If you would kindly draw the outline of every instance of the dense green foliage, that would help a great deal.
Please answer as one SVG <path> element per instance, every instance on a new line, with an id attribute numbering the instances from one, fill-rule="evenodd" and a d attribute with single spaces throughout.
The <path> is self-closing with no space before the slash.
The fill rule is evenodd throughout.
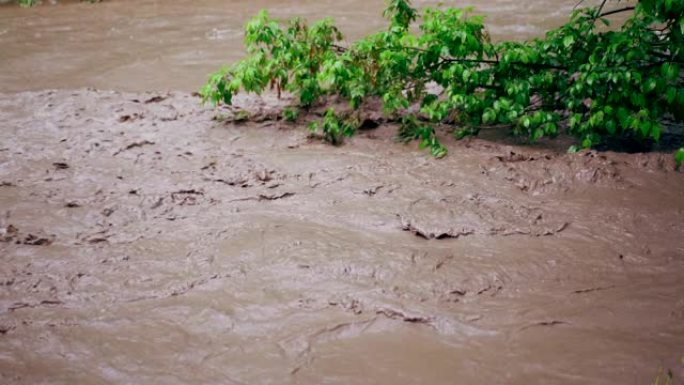
<path id="1" fill-rule="evenodd" d="M 310 126 L 321 131 L 326 139 L 336 144 L 354 132 L 359 119 L 350 119 L 349 110 L 357 110 L 370 100 L 381 100 L 386 115 L 402 122 L 399 137 L 406 140 L 417 139 L 437 157 L 447 153 L 435 136 L 434 124 L 455 124 L 457 138 L 476 134 L 484 126 L 509 127 L 514 134 L 532 140 L 555 136 L 562 130 L 578 137 L 582 147 L 588 148 L 608 137 L 630 136 L 643 141 L 659 141 L 663 128 L 662 119 L 684 120 L 684 78 L 681 71 L 684 57 L 684 0 L 641 0 L 635 5 L 606 11 L 607 0 L 596 6 L 575 10 L 568 23 L 547 33 L 545 37 L 523 42 L 506 41 L 497 43 L 491 42 L 482 16 L 473 15 L 471 9 L 427 8 L 421 14 L 406 0 L 388 0 L 384 16 L 390 21 L 387 29 L 368 36 L 347 47 L 340 46 L 342 35 L 329 18 L 309 25 L 299 17 L 281 25 L 263 11 L 246 25 L 247 58 L 213 75 L 201 92 L 206 102 L 231 104 L 234 95 L 241 90 L 259 93 L 270 87 L 279 94 L 284 91 L 295 95 L 302 109 L 323 101 L 326 95 L 336 94 L 350 102 L 348 111 L 328 110 L 322 120 Z M 609 15 L 628 12 L 629 18 L 617 28 L 607 28 Z"/>

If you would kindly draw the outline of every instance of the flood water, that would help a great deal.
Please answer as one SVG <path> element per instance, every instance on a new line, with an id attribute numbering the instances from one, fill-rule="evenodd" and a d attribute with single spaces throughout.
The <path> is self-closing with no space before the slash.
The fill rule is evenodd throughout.
<path id="1" fill-rule="evenodd" d="M 661 368 L 671 369 L 679 385 L 684 375 L 684 178 L 669 153 L 632 154 L 589 151 L 571 155 L 547 142 L 527 147 L 493 131 L 465 141 L 443 138 L 451 154 L 439 161 L 415 146 L 394 142 L 395 127 L 386 123 L 335 148 L 309 137 L 303 121 L 293 125 L 272 118 L 287 100 L 240 95 L 235 102 L 254 115 L 250 123 L 229 123 L 235 109 L 202 107 L 191 93 L 217 65 L 241 57 L 241 25 L 261 7 L 277 15 L 334 16 L 351 38 L 382 26 L 380 1 L 168 1 L 106 1 L 98 5 L 74 3 L 28 9 L 0 6 L 0 384 L 512 384 L 650 384 Z M 574 2 L 556 1 L 524 3 L 504 0 L 477 3 L 489 16 L 494 37 L 528 38 L 562 22 Z"/>
<path id="2" fill-rule="evenodd" d="M 385 23 L 381 17 L 384 1 L 338 0 L 295 1 L 233 0 L 120 0 L 96 4 L 70 3 L 26 9 L 13 6 L 0 6 L 0 90 L 9 91 L 86 87 L 134 91 L 161 90 L 196 91 L 210 73 L 220 66 L 239 59 L 243 56 L 242 31 L 246 21 L 261 9 L 267 9 L 276 17 L 304 16 L 311 20 L 332 16 L 350 40 L 383 27 Z M 487 0 L 475 2 L 477 11 L 486 14 L 493 38 L 530 38 L 564 22 L 575 3 L 567 0 L 523 2 L 511 0 Z M 446 1 L 445 5 L 466 6 L 474 2 Z M 438 2 L 416 1 L 417 6 L 433 5 Z"/>

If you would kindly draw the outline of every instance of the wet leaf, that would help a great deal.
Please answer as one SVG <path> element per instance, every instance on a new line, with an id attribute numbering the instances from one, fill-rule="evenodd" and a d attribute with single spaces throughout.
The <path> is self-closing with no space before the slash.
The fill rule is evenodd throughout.
<path id="1" fill-rule="evenodd" d="M 680 169 L 681 167 L 684 163 L 684 147 L 679 149 L 675 152 L 675 153 L 674 157 L 677 169 Z"/>

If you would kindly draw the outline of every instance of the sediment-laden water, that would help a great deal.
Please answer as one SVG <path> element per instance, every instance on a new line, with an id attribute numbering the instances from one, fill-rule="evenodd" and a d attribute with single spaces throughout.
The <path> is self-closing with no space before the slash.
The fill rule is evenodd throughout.
<path id="1" fill-rule="evenodd" d="M 495 132 L 459 142 L 444 138 L 451 155 L 438 161 L 414 146 L 393 142 L 395 127 L 386 123 L 335 148 L 310 137 L 304 127 L 272 119 L 281 100 L 240 95 L 238 104 L 252 112 L 256 121 L 236 125 L 223 120 L 232 110 L 203 108 L 190 93 L 218 63 L 240 57 L 239 26 L 259 8 L 270 7 L 275 15 L 333 15 L 352 37 L 379 26 L 380 2 L 324 2 L 114 1 L 97 4 L 71 4 L 24 9 L 0 6 L 0 346 L 0 384 L 649 384 L 663 366 L 684 379 L 680 358 L 684 353 L 684 179 L 668 153 L 632 154 L 605 152 L 565 154 L 563 145 L 522 146 Z M 560 1 L 536 5 L 491 0 L 477 6 L 491 15 L 495 35 L 532 36 L 558 22 L 574 4 Z M 119 91 L 85 90 L 86 85 Z M 177 92 L 143 92 L 168 88 Z"/>

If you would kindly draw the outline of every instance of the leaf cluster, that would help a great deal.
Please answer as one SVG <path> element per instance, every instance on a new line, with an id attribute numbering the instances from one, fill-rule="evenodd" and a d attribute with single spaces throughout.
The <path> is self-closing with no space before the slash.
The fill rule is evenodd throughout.
<path id="1" fill-rule="evenodd" d="M 201 92 L 205 101 L 230 104 L 234 95 L 241 90 L 260 93 L 267 89 L 295 94 L 302 109 L 323 101 L 326 95 L 338 95 L 349 102 L 349 109 L 357 110 L 370 100 L 380 100 L 386 115 L 400 121 L 399 138 L 405 140 L 417 140 L 437 157 L 447 153 L 437 139 L 434 127 L 441 124 L 456 126 L 456 138 L 477 134 L 483 126 L 508 127 L 512 133 L 531 141 L 558 135 L 563 130 L 578 137 L 583 148 L 592 147 L 608 137 L 631 136 L 643 141 L 658 141 L 663 131 L 663 117 L 684 120 L 684 78 L 681 67 L 684 61 L 684 2 L 671 0 L 641 0 L 636 5 L 605 11 L 608 0 L 595 7 L 582 8 L 573 12 L 568 23 L 547 33 L 544 37 L 523 42 L 509 41 L 492 43 L 482 18 L 471 10 L 448 7 L 427 8 L 421 14 L 406 0 L 388 0 L 384 15 L 389 21 L 387 29 L 372 34 L 350 45 L 342 46 L 343 37 L 330 18 L 310 25 L 297 17 L 283 25 L 272 19 L 264 10 L 247 24 L 245 41 L 248 55 L 245 59 L 212 75 Z M 326 139 L 336 144 L 357 129 L 336 111 L 328 109 L 322 121 L 311 126 L 322 130 Z M 618 27 L 610 27 L 610 15 L 627 11 L 630 17 Z"/>

